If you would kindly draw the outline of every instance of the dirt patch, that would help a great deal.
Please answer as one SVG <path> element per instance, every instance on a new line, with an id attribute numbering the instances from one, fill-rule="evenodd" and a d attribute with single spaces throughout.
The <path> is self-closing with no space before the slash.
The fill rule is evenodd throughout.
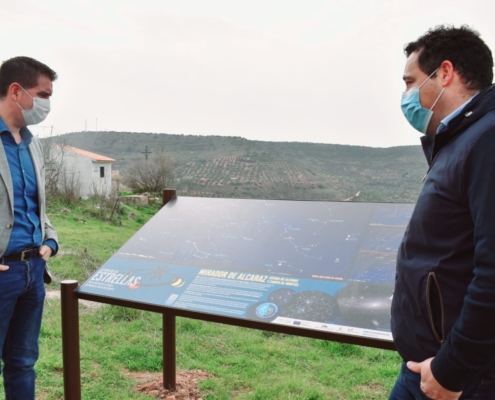
<path id="1" fill-rule="evenodd" d="M 99 303 L 91 301 L 79 299 L 78 302 L 90 311 L 94 311 L 102 307 L 104 305 L 101 303 Z M 61 294 L 59 290 L 47 290 L 46 293 L 46 301 L 55 300 L 60 300 Z"/>
<path id="2" fill-rule="evenodd" d="M 384 387 L 383 384 L 379 383 L 371 383 L 367 385 L 360 385 L 356 386 L 356 389 L 365 393 L 366 394 L 379 395 L 384 394 L 382 395 L 386 395 L 386 392 Z"/>
<path id="3" fill-rule="evenodd" d="M 176 376 L 176 389 L 173 393 L 163 388 L 163 384 L 162 373 L 136 372 L 126 372 L 125 375 L 134 379 L 139 383 L 135 390 L 152 398 L 170 400 L 203 400 L 202 396 L 199 392 L 198 381 L 207 379 L 212 375 L 205 371 L 199 370 L 192 370 L 188 371 L 177 371 Z"/>

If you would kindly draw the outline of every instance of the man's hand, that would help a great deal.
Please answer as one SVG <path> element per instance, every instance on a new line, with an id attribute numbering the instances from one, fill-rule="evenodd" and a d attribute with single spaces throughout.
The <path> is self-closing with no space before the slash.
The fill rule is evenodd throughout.
<path id="1" fill-rule="evenodd" d="M 48 261 L 53 251 L 52 250 L 49 246 L 44 245 L 40 247 L 39 255 L 46 261 Z M 0 272 L 3 272 L 8 270 L 9 268 L 9 266 L 0 264 Z"/>
<path id="2" fill-rule="evenodd" d="M 48 246 L 46 245 L 42 245 L 40 249 L 39 254 L 45 261 L 48 261 L 52 253 L 52 249 Z"/>
<path id="3" fill-rule="evenodd" d="M 453 392 L 446 389 L 440 385 L 434 377 L 431 371 L 430 365 L 433 357 L 418 363 L 411 361 L 407 362 L 407 367 L 412 371 L 416 373 L 421 374 L 421 384 L 420 388 L 425 394 L 425 395 L 434 400 L 457 400 L 463 392 Z"/>

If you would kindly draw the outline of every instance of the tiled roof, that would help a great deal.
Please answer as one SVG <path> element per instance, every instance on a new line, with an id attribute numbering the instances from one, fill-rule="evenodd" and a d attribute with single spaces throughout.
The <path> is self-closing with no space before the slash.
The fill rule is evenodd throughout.
<path id="1" fill-rule="evenodd" d="M 74 147 L 70 146 L 65 146 L 64 149 L 83 156 L 93 159 L 94 161 L 105 162 L 116 162 L 116 160 L 108 157 L 91 152 Z"/>

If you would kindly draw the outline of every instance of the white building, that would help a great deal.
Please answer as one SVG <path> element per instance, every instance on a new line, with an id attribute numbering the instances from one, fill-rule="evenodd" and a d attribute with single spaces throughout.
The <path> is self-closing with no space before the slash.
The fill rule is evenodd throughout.
<path id="1" fill-rule="evenodd" d="M 116 160 L 108 157 L 70 146 L 56 146 L 58 152 L 60 152 L 60 159 L 62 163 L 63 178 L 59 180 L 59 186 L 65 186 L 77 191 L 79 196 L 83 198 L 87 198 L 93 195 L 102 195 L 108 197 L 111 195 L 112 181 L 112 165 Z"/>

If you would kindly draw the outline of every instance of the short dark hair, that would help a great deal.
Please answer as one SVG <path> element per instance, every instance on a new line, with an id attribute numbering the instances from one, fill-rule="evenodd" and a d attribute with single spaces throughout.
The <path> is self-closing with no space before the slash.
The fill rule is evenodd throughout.
<path id="1" fill-rule="evenodd" d="M 38 85 L 38 80 L 40 76 L 47 76 L 53 83 L 57 78 L 57 73 L 46 65 L 32 58 L 23 56 L 15 57 L 3 62 L 0 68 L 0 98 L 4 98 L 8 94 L 8 89 L 12 83 L 19 83 L 23 88 L 28 89 L 32 88 Z"/>
<path id="2" fill-rule="evenodd" d="M 493 63 L 492 52 L 481 38 L 479 33 L 468 26 L 464 25 L 459 28 L 448 25 L 440 25 L 429 30 L 417 40 L 405 45 L 404 50 L 408 58 L 414 51 L 419 53 L 418 61 L 419 67 L 425 74 L 430 75 L 440 66 L 442 62 L 447 60 L 452 62 L 454 69 L 462 77 L 467 88 L 473 90 L 480 90 L 492 84 L 493 80 Z"/>

